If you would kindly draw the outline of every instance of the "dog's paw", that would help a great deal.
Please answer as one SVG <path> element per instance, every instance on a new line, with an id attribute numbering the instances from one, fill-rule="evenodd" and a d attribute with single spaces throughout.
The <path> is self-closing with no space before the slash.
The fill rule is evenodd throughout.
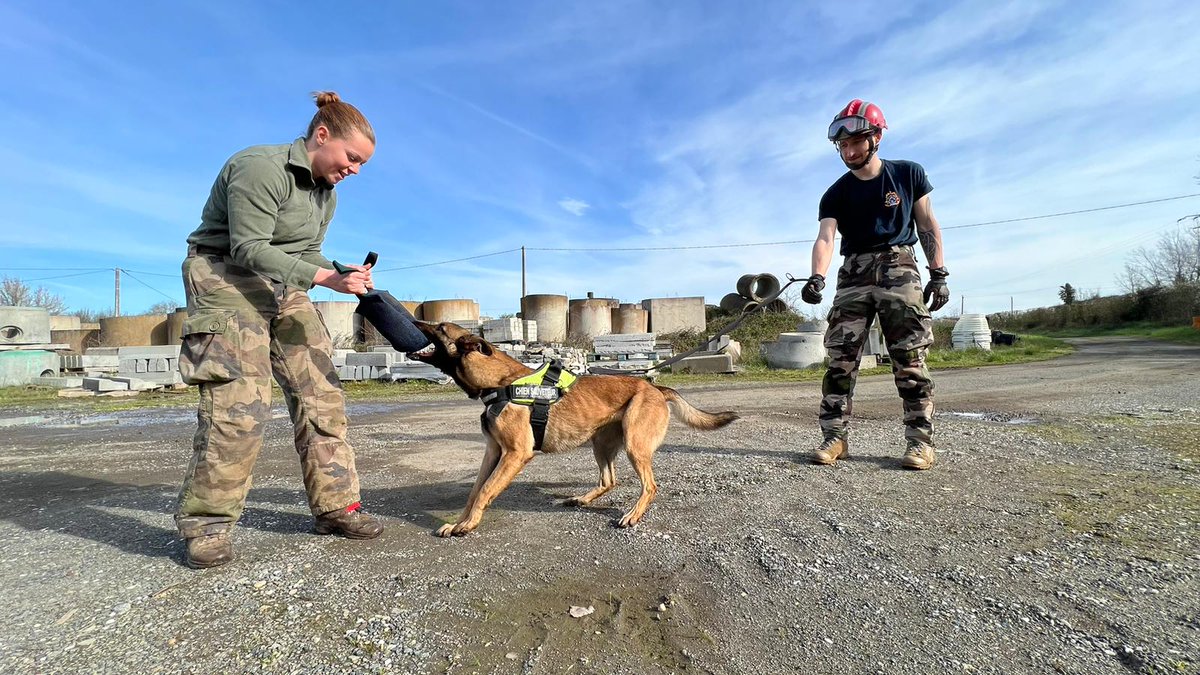
<path id="1" fill-rule="evenodd" d="M 475 529 L 475 525 L 463 522 L 457 523 L 448 523 L 443 525 L 436 531 L 436 535 L 440 537 L 447 538 L 453 536 L 463 536 L 469 533 Z"/>
<path id="2" fill-rule="evenodd" d="M 631 512 L 625 514 L 618 520 L 613 521 L 615 526 L 621 528 L 628 528 L 636 525 L 641 521 L 642 515 L 635 515 Z"/>

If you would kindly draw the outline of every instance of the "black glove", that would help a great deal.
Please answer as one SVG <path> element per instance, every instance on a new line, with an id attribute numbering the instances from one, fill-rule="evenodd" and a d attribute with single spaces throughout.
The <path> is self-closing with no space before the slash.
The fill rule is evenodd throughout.
<path id="1" fill-rule="evenodd" d="M 822 296 L 821 292 L 825 286 L 825 279 L 823 275 L 817 274 L 813 274 L 807 281 L 801 292 L 801 296 L 804 302 L 811 304 L 819 304 L 822 300 Z"/>
<path id="2" fill-rule="evenodd" d="M 930 269 L 930 280 L 926 285 L 924 289 L 924 300 L 930 312 L 936 311 L 946 305 L 950 298 L 948 286 L 945 280 L 949 275 L 948 270 L 944 267 Z"/>

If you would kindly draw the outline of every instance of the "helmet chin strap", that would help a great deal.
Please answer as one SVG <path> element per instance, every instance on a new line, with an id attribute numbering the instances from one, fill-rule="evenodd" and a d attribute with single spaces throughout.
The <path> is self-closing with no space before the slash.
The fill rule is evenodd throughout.
<path id="1" fill-rule="evenodd" d="M 856 164 L 851 164 L 843 160 L 846 165 L 851 171 L 855 171 L 864 168 L 871 160 L 878 150 L 878 146 L 873 133 L 870 137 L 870 141 L 869 150 L 865 158 L 860 162 Z"/>

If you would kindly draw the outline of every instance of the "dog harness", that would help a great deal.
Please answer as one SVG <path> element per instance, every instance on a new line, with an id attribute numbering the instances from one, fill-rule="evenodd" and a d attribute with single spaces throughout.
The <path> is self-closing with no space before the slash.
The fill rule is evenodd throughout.
<path id="1" fill-rule="evenodd" d="M 481 417 L 481 424 L 485 433 L 509 403 L 531 406 L 530 422 L 534 436 L 534 450 L 540 450 L 542 445 L 549 418 L 550 406 L 559 401 L 577 379 L 576 374 L 563 369 L 561 362 L 556 358 L 529 375 L 519 378 L 506 387 L 485 390 L 480 398 L 485 405 L 485 410 Z"/>

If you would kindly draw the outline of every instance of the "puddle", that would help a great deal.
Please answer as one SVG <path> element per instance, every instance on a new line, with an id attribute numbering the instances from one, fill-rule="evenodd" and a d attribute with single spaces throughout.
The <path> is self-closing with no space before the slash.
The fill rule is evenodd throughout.
<path id="1" fill-rule="evenodd" d="M 9 427 L 22 426 L 36 424 L 43 422 L 50 418 L 42 415 L 33 415 L 31 416 L 24 416 L 8 418 L 0 418 L 0 428 Z"/>
<path id="2" fill-rule="evenodd" d="M 947 412 L 940 412 L 937 414 L 970 420 L 993 423 L 1016 425 L 1038 424 L 1039 420 L 1032 418 L 1020 417 L 1004 413 L 994 412 L 973 412 L 949 411 Z"/>

